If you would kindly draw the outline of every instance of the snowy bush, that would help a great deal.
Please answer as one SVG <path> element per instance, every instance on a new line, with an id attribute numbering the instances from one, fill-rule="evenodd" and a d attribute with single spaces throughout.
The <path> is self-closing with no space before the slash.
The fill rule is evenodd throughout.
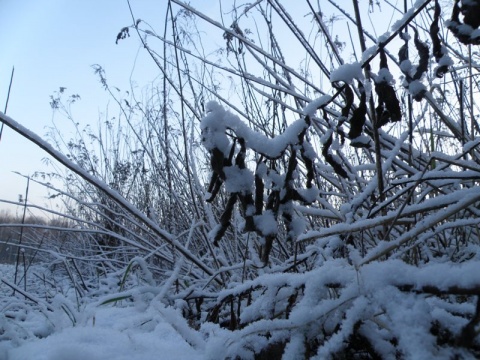
<path id="1" fill-rule="evenodd" d="M 61 173 L 65 188 L 51 190 L 66 200 L 65 217 L 74 222 L 80 245 L 54 250 L 54 264 L 73 290 L 41 299 L 5 279 L 6 286 L 27 297 L 25 310 L 20 304 L 1 321 L 2 335 L 15 346 L 32 338 L 51 335 L 64 320 L 83 327 L 95 320 L 94 313 L 125 311 L 138 317 L 136 325 L 116 324 L 131 334 L 134 326 L 151 335 L 167 327 L 195 357 L 210 359 L 314 358 L 319 359 L 378 359 L 479 358 L 480 307 L 479 248 L 480 160 L 476 101 L 478 86 L 473 75 L 480 67 L 473 56 L 462 55 L 466 46 L 476 45 L 475 1 L 456 1 L 451 9 L 437 1 L 419 0 L 399 14 L 387 1 L 360 8 L 358 0 L 344 6 L 328 0 L 316 8 L 309 2 L 283 4 L 276 0 L 237 4 L 231 13 L 231 27 L 181 1 L 169 1 L 165 20 L 172 28 L 160 36 L 142 19 L 121 30 L 116 42 L 134 41 L 124 33 L 135 33 L 163 76 L 162 89 L 144 103 L 113 93 L 102 68 L 94 68 L 101 82 L 119 106 L 121 117 L 95 131 L 77 129 L 78 136 L 62 147 L 54 130 L 50 136 L 54 147 L 3 114 L 2 121 L 41 146 L 67 169 Z M 39 334 L 26 326 L 16 331 L 10 315 L 16 319 L 31 308 L 46 315 L 53 325 Z M 382 17 L 393 14 L 394 23 L 383 35 L 373 36 L 363 21 L 367 16 Z M 338 15 L 359 33 L 357 43 L 344 32 L 336 30 Z M 54 103 L 56 114 L 72 117 L 59 94 Z M 443 25 L 453 9 L 451 20 Z"/>

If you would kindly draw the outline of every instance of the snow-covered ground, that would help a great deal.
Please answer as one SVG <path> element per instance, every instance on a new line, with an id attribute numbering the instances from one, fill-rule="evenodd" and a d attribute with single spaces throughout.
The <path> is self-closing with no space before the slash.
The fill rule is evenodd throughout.
<path id="1" fill-rule="evenodd" d="M 367 264 L 357 270 L 342 259 L 323 262 L 320 267 L 304 273 L 265 274 L 255 279 L 222 291 L 218 296 L 219 302 L 251 289 L 252 301 L 244 304 L 240 317 L 246 325 L 233 332 L 205 320 L 197 331 L 181 313 L 183 300 L 176 298 L 174 306 L 167 306 L 165 292 L 165 285 L 148 284 L 154 280 L 137 277 L 135 273 L 129 272 L 128 281 L 123 282 L 121 273 L 109 275 L 87 285 L 88 291 L 75 291 L 70 278 L 57 269 L 54 273 L 37 265 L 28 269 L 26 284 L 22 280 L 23 271 L 19 268 L 17 292 L 14 296 L 11 283 L 14 276 L 14 265 L 0 265 L 2 283 L 0 287 L 0 360 L 81 360 L 126 359 L 130 360 L 169 359 L 198 359 L 221 360 L 228 358 L 251 359 L 268 345 L 266 333 L 276 342 L 286 341 L 287 345 L 281 351 L 284 359 L 304 358 L 305 350 L 303 335 L 321 326 L 339 329 L 317 349 L 316 359 L 326 359 L 344 347 L 356 323 L 362 321 L 367 325 L 362 334 L 371 341 L 382 358 L 395 358 L 398 351 L 389 340 L 394 336 L 405 359 L 476 359 L 478 354 L 473 346 L 471 350 L 455 344 L 466 335 L 464 330 L 475 310 L 475 305 L 470 301 L 448 301 L 456 298 L 430 296 L 409 291 L 425 289 L 432 294 L 463 289 L 477 289 L 479 262 L 475 260 L 455 265 L 447 264 L 432 264 L 419 268 L 397 260 Z M 287 318 L 268 319 L 269 314 L 274 314 L 286 307 L 292 292 L 301 287 L 304 291 Z M 441 345 L 431 331 L 432 324 L 437 324 L 451 340 Z M 344 288 L 333 297 L 323 290 L 336 280 L 335 288 Z M 27 300 L 21 293 L 26 285 Z"/>
<path id="2" fill-rule="evenodd" d="M 137 300 L 134 305 L 125 301 L 103 305 L 96 301 L 79 305 L 74 303 L 74 292 L 64 290 L 61 284 L 56 284 L 55 295 L 52 286 L 44 283 L 34 273 L 41 274 L 42 268 L 32 268 L 28 270 L 27 292 L 38 297 L 39 302 L 46 296 L 53 296 L 49 311 L 18 294 L 13 297 L 13 290 L 2 282 L 0 286 L 0 360 L 75 360 L 126 359 L 130 360 L 167 359 L 203 359 L 202 342 L 192 338 L 191 345 L 183 339 L 188 337 L 188 328 L 182 317 L 173 310 L 167 308 L 159 301 L 152 300 L 148 304 Z M 14 265 L 0 265 L 1 278 L 11 282 L 14 275 Z"/>
<path id="3" fill-rule="evenodd" d="M 97 308 L 94 315 L 92 310 L 90 321 L 76 326 L 66 326 L 46 338 L 23 342 L 18 347 L 10 348 L 3 346 L 3 359 L 14 360 L 28 360 L 32 359 L 43 360 L 75 360 L 126 359 L 130 360 L 159 359 L 202 359 L 201 353 L 190 346 L 161 316 L 150 309 L 140 309 L 128 307 L 110 307 Z M 43 320 L 38 318 L 39 323 Z"/>

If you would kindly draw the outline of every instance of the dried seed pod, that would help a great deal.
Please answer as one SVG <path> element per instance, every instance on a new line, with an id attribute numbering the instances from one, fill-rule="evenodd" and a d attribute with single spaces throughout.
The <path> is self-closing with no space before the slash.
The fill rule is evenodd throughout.
<path id="1" fill-rule="evenodd" d="M 342 115 L 345 119 L 348 118 L 349 113 L 351 108 L 353 104 L 354 99 L 354 95 L 352 90 L 348 84 L 345 84 L 345 88 L 344 90 L 346 102 L 344 107 L 342 109 L 341 115 L 342 113 Z"/>
<path id="2" fill-rule="evenodd" d="M 360 103 L 358 107 L 354 110 L 352 116 L 350 120 L 350 124 L 349 139 L 353 139 L 361 135 L 366 119 L 367 108 L 366 103 L 366 94 L 362 85 L 359 82 L 359 89 L 361 94 L 360 99 Z"/>
<path id="3" fill-rule="evenodd" d="M 313 160 L 308 156 L 307 155 L 305 147 L 305 139 L 303 145 L 302 143 L 301 152 L 301 157 L 305 165 L 307 172 L 307 181 L 306 185 L 308 189 L 312 187 L 312 183 L 314 179 L 314 171 Z M 308 145 L 311 149 L 311 145 L 307 142 Z"/>
<path id="4" fill-rule="evenodd" d="M 240 149 L 235 159 L 235 164 L 241 169 L 245 169 L 246 165 L 245 164 L 246 150 L 245 141 L 243 138 L 239 138 L 238 141 L 240 145 Z"/>
<path id="5" fill-rule="evenodd" d="M 287 241 L 291 241 L 293 240 L 292 236 L 294 229 L 292 225 L 292 223 L 293 217 L 291 212 L 283 212 L 282 215 L 285 225 L 287 229 Z"/>
<path id="6" fill-rule="evenodd" d="M 233 212 L 234 206 L 237 200 L 237 194 L 232 194 L 229 199 L 227 203 L 226 207 L 223 213 L 220 218 L 220 223 L 219 228 L 215 231 L 214 236 L 214 245 L 218 247 L 218 242 L 224 235 L 226 231 L 230 225 L 230 220 L 232 216 Z"/>
<path id="7" fill-rule="evenodd" d="M 437 0 L 435 1 L 434 10 L 434 18 L 432 24 L 431 24 L 429 33 L 432 40 L 432 51 L 437 61 L 443 56 L 439 34 L 439 27 L 438 22 L 439 24 L 440 11 L 441 13 L 440 6 Z"/>
<path id="8" fill-rule="evenodd" d="M 480 16 L 478 15 L 480 11 L 480 2 L 477 0 L 469 0 L 468 2 L 462 1 L 462 7 L 459 6 L 459 0 L 455 0 L 452 12 L 451 20 L 447 24 L 448 29 L 456 36 L 459 41 L 467 45 L 469 44 L 480 45 L 480 36 L 474 32 L 480 25 Z M 461 11 L 464 17 L 464 22 L 460 22 L 459 15 Z"/>
<path id="9" fill-rule="evenodd" d="M 408 41 L 406 38 L 404 41 L 404 45 L 401 46 L 398 53 L 398 54 L 400 65 L 403 61 L 408 60 Z"/>
<path id="10" fill-rule="evenodd" d="M 264 182 L 261 176 L 258 171 L 260 164 L 264 165 L 264 163 L 260 161 L 257 165 L 257 170 L 255 173 L 255 198 L 254 202 L 255 206 L 255 215 L 259 215 L 262 213 L 263 207 Z"/>
<path id="11" fill-rule="evenodd" d="M 263 251 L 261 255 L 261 259 L 265 266 L 267 263 L 268 265 L 269 255 L 272 249 L 274 238 L 275 240 L 275 236 L 269 235 L 264 238 L 265 244 L 263 248 Z"/>
<path id="12" fill-rule="evenodd" d="M 440 17 L 441 12 L 441 8 L 437 0 L 435 0 L 434 11 L 434 19 L 430 27 L 430 35 L 432 42 L 433 47 L 432 51 L 437 63 L 439 63 L 443 57 L 448 55 L 445 49 L 441 44 L 441 41 L 439 35 L 439 25 L 438 25 Z M 438 66 L 435 70 L 435 76 L 438 78 L 443 78 L 444 74 L 448 72 L 448 64 L 443 64 Z"/>
<path id="13" fill-rule="evenodd" d="M 314 175 L 313 159 L 310 158 L 307 154 L 307 149 L 308 147 L 312 153 L 314 151 L 310 143 L 305 138 L 306 133 L 308 129 L 306 129 L 299 134 L 299 140 L 301 156 L 307 170 L 307 188 L 311 188 Z M 308 115 L 305 120 L 308 127 L 311 123 L 311 119 Z"/>
<path id="14" fill-rule="evenodd" d="M 396 122 L 401 120 L 401 112 L 400 103 L 396 95 L 394 88 L 390 85 L 389 80 L 390 75 L 388 68 L 387 58 L 384 50 L 380 49 L 380 69 L 379 74 L 383 74 L 378 76 L 375 82 L 375 88 L 378 98 L 378 105 L 376 109 L 376 127 L 379 128 L 389 122 Z"/>
<path id="15" fill-rule="evenodd" d="M 463 0 L 461 10 L 462 14 L 464 17 L 463 22 L 468 25 L 475 29 L 480 27 L 480 0 L 471 0 L 467 1 Z"/>
<path id="16" fill-rule="evenodd" d="M 208 189 L 209 194 L 210 192 L 210 197 L 206 199 L 206 202 L 213 202 L 220 189 L 223 182 L 222 181 L 216 173 L 212 173 L 212 175 L 210 183 Z"/>
<path id="17" fill-rule="evenodd" d="M 377 111 L 377 127 L 381 127 L 388 122 L 397 122 L 401 120 L 401 112 L 400 103 L 393 88 L 390 84 L 382 82 L 383 83 L 376 84 L 375 87 L 378 97 L 379 104 L 376 109 Z"/>
<path id="18" fill-rule="evenodd" d="M 225 165 L 225 158 L 223 152 L 217 148 L 214 148 L 210 153 L 211 157 L 210 160 L 210 164 L 213 172 L 219 175 L 222 180 L 225 180 L 225 174 L 223 170 L 223 168 Z"/>
<path id="19" fill-rule="evenodd" d="M 423 42 L 419 39 L 418 31 L 414 28 L 413 27 L 414 33 L 414 43 L 419 55 L 419 63 L 416 70 L 415 74 L 413 76 L 413 80 L 420 80 L 423 74 L 428 70 L 429 50 L 428 46 Z"/>
<path id="20" fill-rule="evenodd" d="M 257 230 L 256 229 L 254 221 L 253 215 L 254 214 L 249 211 L 249 208 L 254 208 L 254 201 L 253 197 L 251 193 L 243 195 L 244 194 L 239 194 L 237 195 L 239 200 L 240 200 L 240 207 L 241 213 L 245 220 L 245 223 L 244 230 L 248 232 Z"/>
<path id="21" fill-rule="evenodd" d="M 332 134 L 331 133 L 329 137 L 323 146 L 322 153 L 322 154 L 327 162 L 327 163 L 331 165 L 336 173 L 340 176 L 344 178 L 348 178 L 348 174 L 329 152 L 329 149 L 332 144 L 333 140 L 332 138 Z"/>

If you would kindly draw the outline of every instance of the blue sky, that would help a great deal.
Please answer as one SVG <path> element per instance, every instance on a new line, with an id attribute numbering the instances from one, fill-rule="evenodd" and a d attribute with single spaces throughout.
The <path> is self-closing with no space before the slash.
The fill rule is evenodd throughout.
<path id="1" fill-rule="evenodd" d="M 90 123 L 97 124 L 99 113 L 104 111 L 110 99 L 95 76 L 91 65 L 98 64 L 104 68 L 110 84 L 124 90 L 129 90 L 131 74 L 140 89 L 158 76 L 159 72 L 145 51 L 140 51 L 139 42 L 135 35 L 115 45 L 116 35 L 122 27 L 132 24 L 132 19 L 126 0 L 0 0 L 0 50 L 0 111 L 4 110 L 11 70 L 16 67 L 7 115 L 43 137 L 52 123 L 52 111 L 49 104 L 50 96 L 61 87 L 67 87 L 66 94 L 79 94 L 82 100 L 73 107 L 74 119 L 82 124 Z M 16 175 L 14 171 L 30 176 L 36 171 L 51 171 L 52 167 L 46 167 L 41 161 L 47 154 L 5 126 L 0 146 L 0 200 L 17 201 L 20 194 L 25 195 L 26 179 Z M 130 0 L 136 17 L 148 22 L 156 29 L 161 29 L 167 4 L 166 0 Z M 28 202 L 40 205 L 47 204 L 45 189 L 37 184 L 31 184 Z M 218 5 L 218 0 L 193 0 L 191 4 L 208 12 Z M 56 123 L 68 138 L 69 127 L 56 118 Z M 0 203 L 0 210 L 6 208 L 5 204 Z M 18 207 L 8 207 L 15 213 Z M 132 75 L 135 62 L 137 64 Z"/>
<path id="2" fill-rule="evenodd" d="M 67 87 L 66 94 L 79 94 L 82 100 L 72 108 L 74 119 L 82 124 L 96 124 L 100 113 L 104 112 L 110 99 L 98 81 L 91 66 L 97 63 L 104 68 L 110 85 L 125 90 L 130 89 L 130 79 L 134 80 L 139 90 L 159 76 L 159 72 L 146 52 L 141 50 L 135 34 L 115 45 L 116 35 L 122 27 L 132 24 L 132 19 L 126 0 L 0 0 L 0 55 L 0 111 L 4 109 L 12 66 L 15 66 L 15 74 L 7 114 L 37 134 L 44 135 L 52 124 L 52 111 L 49 104 L 50 96 L 61 87 Z M 0 200 L 17 201 L 20 194 L 25 195 L 26 180 L 12 172 L 16 171 L 30 176 L 36 171 L 52 171 L 41 162 L 47 154 L 6 127 L 0 145 Z M 130 0 L 135 16 L 149 23 L 156 29 L 161 29 L 167 5 L 167 0 Z M 218 19 L 218 0 L 191 0 L 191 4 Z M 44 188 L 32 184 L 29 197 L 30 203 L 42 205 L 47 203 Z M 298 19 L 306 19 L 307 9 L 293 6 L 291 10 Z M 68 140 L 70 128 L 65 124 L 65 129 L 59 117 L 55 121 Z M 383 23 L 382 29 L 377 25 L 379 34 L 388 29 L 389 24 Z M 350 51 L 344 54 L 346 62 L 353 61 Z M 285 56 L 300 57 L 304 55 L 288 51 Z M 342 26 L 342 19 L 334 26 Z M 5 204 L 0 203 L 0 210 L 5 208 Z M 229 21 L 229 16 L 225 14 L 225 21 Z M 383 15 L 376 11 L 375 16 Z"/>
<path id="3" fill-rule="evenodd" d="M 39 135 L 44 135 L 52 122 L 52 111 L 49 104 L 49 96 L 62 86 L 67 88 L 66 94 L 79 94 L 82 100 L 74 109 L 75 120 L 84 123 L 97 121 L 99 113 L 105 110 L 109 99 L 90 66 L 97 63 L 104 67 L 111 84 L 126 90 L 130 87 L 130 78 L 138 51 L 138 40 L 133 37 L 116 45 L 115 40 L 119 29 L 132 23 L 127 1 L 109 0 L 96 1 L 92 0 L 0 0 L 0 22 L 2 26 L 0 33 L 0 111 L 4 110 L 11 70 L 16 67 L 7 113 L 11 117 Z M 6 127 L 0 145 L 0 199 L 16 201 L 19 194 L 25 194 L 26 179 L 13 174 L 13 170 L 29 176 L 37 170 L 48 170 L 41 161 L 46 155 L 38 148 Z M 131 0 L 135 15 L 158 26 L 163 20 L 166 2 L 150 0 Z M 133 77 L 140 87 L 159 75 L 151 62 L 146 61 L 144 52 L 140 52 L 142 66 L 134 69 Z M 41 205 L 46 203 L 44 191 L 38 186 L 32 185 L 30 191 L 31 202 Z M 0 209 L 6 207 L 1 203 Z"/>

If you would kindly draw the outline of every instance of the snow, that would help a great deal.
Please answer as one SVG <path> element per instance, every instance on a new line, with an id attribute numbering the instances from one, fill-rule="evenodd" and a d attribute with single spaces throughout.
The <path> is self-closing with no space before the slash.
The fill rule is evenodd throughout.
<path id="1" fill-rule="evenodd" d="M 351 145 L 355 147 L 367 147 L 373 148 L 373 142 L 369 136 L 365 135 L 362 134 L 357 137 L 353 139 L 351 139 Z"/>
<path id="2" fill-rule="evenodd" d="M 333 130 L 332 129 L 328 129 L 325 133 L 321 138 L 320 141 L 322 145 L 326 144 L 329 139 L 332 135 L 333 134 Z"/>
<path id="3" fill-rule="evenodd" d="M 395 21 L 391 27 L 391 32 L 395 32 L 403 26 L 404 26 L 407 20 L 414 14 L 415 10 L 416 10 L 425 5 L 430 1 L 428 0 L 417 0 L 413 6 L 409 8 L 407 12 L 403 15 L 401 19 Z"/>
<path id="4" fill-rule="evenodd" d="M 363 52 L 361 57 L 362 63 L 366 62 L 369 59 L 376 54 L 378 50 L 378 46 L 376 45 L 374 45 L 368 48 Z"/>
<path id="5" fill-rule="evenodd" d="M 324 95 L 320 97 L 319 98 L 312 101 L 306 106 L 304 107 L 303 112 L 306 116 L 308 116 L 312 117 L 316 111 L 318 109 L 329 102 L 331 100 L 331 96 L 327 95 Z"/>
<path id="6" fill-rule="evenodd" d="M 362 67 L 359 62 L 355 62 L 351 63 L 342 65 L 336 69 L 331 72 L 330 79 L 331 82 L 336 82 L 340 81 L 344 82 L 348 84 L 352 84 L 354 79 L 363 80 L 364 78 Z"/>
<path id="7" fill-rule="evenodd" d="M 475 40 L 480 37 L 480 29 L 475 29 L 471 32 L 470 36 L 472 40 Z"/>
<path id="8" fill-rule="evenodd" d="M 458 22 L 454 21 L 447 20 L 445 23 L 446 26 L 450 28 L 454 28 L 461 35 L 470 37 L 471 41 L 475 42 L 476 41 L 477 41 L 480 36 L 480 29 L 475 29 L 470 26 L 471 25 L 465 24 L 459 24 Z"/>
<path id="9" fill-rule="evenodd" d="M 93 360 L 116 359 L 122 360 L 175 359 L 204 359 L 204 341 L 198 333 L 192 331 L 178 311 L 168 307 L 158 300 L 143 301 L 138 298 L 136 302 L 120 302 L 101 305 L 99 301 L 90 301 L 79 306 L 72 303 L 75 294 L 65 295 L 57 294 L 50 305 L 51 311 L 34 311 L 34 307 L 22 305 L 25 300 L 19 295 L 12 297 L 12 290 L 3 283 L 0 287 L 0 307 L 3 313 L 11 318 L 0 317 L 0 355 L 0 359 L 11 360 Z M 35 277 L 33 273 L 41 273 L 45 270 L 39 266 L 35 266 L 29 269 L 27 291 L 42 292 L 44 288 L 41 278 Z M 13 276 L 15 265 L 0 265 L 0 272 L 7 279 Z M 69 317 L 66 312 L 66 307 L 71 313 Z M 135 262 L 143 264 L 138 258 Z M 75 319 L 73 324 L 70 316 Z"/>
<path id="10" fill-rule="evenodd" d="M 207 115 L 201 120 L 202 138 L 202 142 L 209 151 L 217 148 L 227 154 L 229 150 L 229 143 L 225 133 L 226 128 L 234 131 L 237 137 L 244 139 L 247 147 L 272 159 L 278 158 L 289 145 L 294 145 L 298 143 L 298 136 L 306 129 L 307 125 L 304 119 L 298 119 L 288 126 L 283 133 L 273 138 L 270 138 L 249 128 L 239 117 L 224 109 L 221 105 L 214 101 L 210 101 L 206 106 Z M 307 115 L 314 112 L 318 106 L 328 101 L 329 97 L 321 97 L 305 108 Z"/>
<path id="11" fill-rule="evenodd" d="M 407 41 L 411 40 L 411 35 L 409 34 L 411 33 L 403 32 L 399 34 L 400 38 L 405 41 Z"/>
<path id="12" fill-rule="evenodd" d="M 124 272 L 118 271 L 79 292 L 65 274 L 48 285 L 29 276 L 27 290 L 22 294 L 22 284 L 12 285 L 12 266 L 0 265 L 3 281 L 0 285 L 0 359 L 197 359 L 253 358 L 270 345 L 282 344 L 283 359 L 305 358 L 307 351 L 316 359 L 332 358 L 334 353 L 343 350 L 353 335 L 362 335 L 382 358 L 469 358 L 472 354 L 453 345 L 476 312 L 471 292 L 479 288 L 480 251 L 475 231 L 480 224 L 480 191 L 472 182 L 478 180 L 478 163 L 461 155 L 449 156 L 435 152 L 426 154 L 405 145 L 409 135 L 406 130 L 395 138 L 379 130 L 382 145 L 381 174 L 389 184 L 383 196 L 379 196 L 375 162 L 367 156 L 359 156 L 358 165 L 350 164 L 348 156 L 336 159 L 355 171 L 350 178 L 337 183 L 319 164 L 314 179 L 305 189 L 305 167 L 299 166 L 292 177 L 291 185 L 306 202 L 314 202 L 313 206 L 289 202 L 283 203 L 288 155 L 276 162 L 292 144 L 300 161 L 302 155 L 320 164 L 315 149 L 333 138 L 335 129 L 319 119 L 315 124 L 318 137 L 310 144 L 304 139 L 303 154 L 299 138 L 309 125 L 305 118 L 330 102 L 330 95 L 311 100 L 299 113 L 301 118 L 291 123 L 281 135 L 271 138 L 251 129 L 247 123 L 215 101 L 206 103 L 206 116 L 201 120 L 202 142 L 207 151 L 219 150 L 225 156 L 230 155 L 232 144 L 246 144 L 249 164 L 246 168 L 238 158 L 234 165 L 223 166 L 224 182 L 222 190 L 235 194 L 252 194 L 255 181 L 252 163 L 259 162 L 255 173 L 264 180 L 264 199 L 281 189 L 279 205 L 273 211 L 262 202 L 260 215 L 249 202 L 245 213 L 253 217 L 256 232 L 242 233 L 241 212 L 235 209 L 229 238 L 213 250 L 204 239 L 206 234 L 215 235 L 225 228 L 213 225 L 222 212 L 213 204 L 198 204 L 198 213 L 210 222 L 193 229 L 199 219 L 192 219 L 192 227 L 177 234 L 168 234 L 108 187 L 58 153 L 42 140 L 5 116 L 6 121 L 32 138 L 68 166 L 107 194 L 159 235 L 158 248 L 149 249 L 147 258 L 161 247 L 171 249 L 175 265 L 156 276 L 149 270 L 157 265 L 140 256 L 133 257 Z M 360 63 L 341 65 L 331 73 L 331 81 L 351 84 L 355 79 L 365 81 Z M 270 261 L 262 264 L 259 259 L 267 238 L 276 235 Z M 432 329 L 436 323 L 451 334 L 448 343 L 442 344 Z M 419 80 L 409 83 L 409 90 L 415 97 L 427 89 Z M 388 69 L 381 69 L 374 79 L 394 84 L 394 79 Z M 401 28 L 414 9 L 426 4 L 426 0 L 418 0 L 415 5 L 391 30 Z M 365 134 L 350 141 L 356 146 L 372 146 L 372 139 Z M 472 151 L 479 143 L 479 139 L 463 144 L 463 151 Z M 330 150 L 341 151 L 345 148 L 336 136 Z M 407 75 L 412 69 L 412 64 L 405 60 L 400 67 Z M 47 272 L 46 264 L 28 271 Z M 434 156 L 439 165 L 432 169 L 429 156 Z M 363 53 L 364 58 L 377 51 L 375 46 Z M 459 233 L 467 227 L 474 235 Z M 386 40 L 388 32 L 377 40 Z M 408 162 L 401 159 L 412 154 Z M 291 227 L 283 228 L 291 219 Z"/>
<path id="13" fill-rule="evenodd" d="M 252 192 L 252 185 L 254 181 L 254 174 L 248 169 L 241 169 L 235 165 L 223 168 L 226 178 L 225 185 L 225 189 L 230 193 L 238 193 L 247 194 Z"/>
<path id="14" fill-rule="evenodd" d="M 374 80 L 376 83 L 385 82 L 390 84 L 394 84 L 395 82 L 393 75 L 390 72 L 387 68 L 383 68 L 381 69 L 380 69 L 377 75 L 373 75 Z"/>
<path id="15" fill-rule="evenodd" d="M 445 55 L 444 55 L 439 59 L 438 64 L 439 68 L 441 66 L 451 66 L 455 63 L 453 61 L 446 51 L 446 50 L 444 51 Z"/>
<path id="16" fill-rule="evenodd" d="M 408 89 L 410 93 L 413 97 L 417 97 L 415 96 L 419 95 L 427 90 L 426 86 L 420 81 L 418 80 L 414 80 L 409 84 Z"/>
<path id="17" fill-rule="evenodd" d="M 67 327 L 43 339 L 38 339 L 8 351 L 8 360 L 28 360 L 32 359 L 41 360 L 92 360 L 115 359 L 121 360 L 170 359 L 203 359 L 202 352 L 194 349 L 183 338 L 163 317 L 151 309 L 146 310 L 129 307 L 103 307 L 89 310 L 94 314 L 90 319 L 85 319 L 85 324 L 73 327 Z"/>
<path id="18" fill-rule="evenodd" d="M 470 151 L 479 145 L 480 145 L 480 139 L 476 139 L 472 141 L 470 141 L 468 142 L 463 145 L 463 150 L 464 152 L 468 152 Z"/>
<path id="19" fill-rule="evenodd" d="M 380 44 L 386 42 L 391 35 L 391 33 L 389 32 L 387 32 L 383 34 L 378 37 L 377 42 Z"/>
<path id="20" fill-rule="evenodd" d="M 221 359 L 238 356 L 244 359 L 254 359 L 254 354 L 269 344 L 286 341 L 283 358 L 296 358 L 305 352 L 305 337 L 322 330 L 333 334 L 319 346 L 315 359 L 329 358 L 331 353 L 341 349 L 360 321 L 365 336 L 373 341 L 374 348 L 386 358 L 394 352 L 389 341 L 394 335 L 399 341 L 398 347 L 407 358 L 451 358 L 452 351 L 439 347 L 434 336 L 429 331 L 433 322 L 438 321 L 458 334 L 467 323 L 465 316 L 474 312 L 474 305 L 466 302 L 450 303 L 447 299 L 433 296 L 418 296 L 415 292 L 426 288 L 441 292 L 448 292 L 458 288 L 473 289 L 480 287 L 478 272 L 480 260 L 471 260 L 462 264 L 436 263 L 413 266 L 399 260 L 353 264 L 347 259 L 330 259 L 304 273 L 265 273 L 254 279 L 234 284 L 218 293 L 217 302 L 249 291 L 253 291 L 251 302 L 242 306 L 240 317 L 246 326 L 233 331 L 205 321 L 199 329 L 192 328 L 181 314 L 182 300 L 168 305 L 163 302 L 162 287 L 155 288 L 134 286 L 136 295 L 130 300 L 112 301 L 101 306 L 102 299 L 86 299 L 78 304 L 73 293 L 57 288 L 64 295 L 58 296 L 51 302 L 52 311 L 43 312 L 25 304 L 21 297 L 3 296 L 0 303 L 8 317 L 0 317 L 0 326 L 7 331 L 1 334 L 0 355 L 9 360 L 36 359 L 40 360 L 83 359 L 93 360 L 114 359 Z M 288 318 L 273 318 L 284 310 L 293 295 L 298 296 L 297 305 L 292 308 Z M 29 277 L 28 287 L 31 292 L 41 293 L 43 285 Z M 1 265 L 0 269 L 7 278 L 13 274 L 14 265 Z M 75 319 L 74 323 L 62 308 L 62 304 L 68 307 Z M 150 280 L 144 269 L 140 268 L 145 283 Z M 19 310 L 13 311 L 12 301 L 22 305 Z M 332 286 L 339 289 L 334 297 L 330 296 Z M 315 251 L 323 252 L 324 245 L 319 245 Z M 41 271 L 41 266 L 30 271 Z M 113 299 L 118 294 L 106 295 Z M 270 338 L 260 335 L 267 332 Z M 336 244 L 332 237 L 330 244 Z M 467 352 L 463 358 L 470 358 Z M 142 266 L 141 260 L 135 262 Z"/>
<path id="21" fill-rule="evenodd" d="M 469 35 L 471 36 L 474 30 L 470 25 L 465 24 L 461 24 L 456 27 L 460 34 L 465 35 Z"/>
<path id="22" fill-rule="evenodd" d="M 225 114 L 225 110 L 217 103 L 213 101 L 207 103 L 205 107 L 207 115 L 202 120 L 201 126 L 202 134 L 202 142 L 208 151 L 217 148 L 220 150 L 226 155 L 228 155 L 230 143 L 225 133 L 226 125 L 222 120 L 222 118 Z"/>
<path id="23" fill-rule="evenodd" d="M 263 212 L 263 214 L 255 216 L 254 219 L 256 227 L 260 230 L 263 236 L 273 235 L 277 233 L 277 229 L 278 225 L 276 221 L 272 211 L 268 210 Z"/>
<path id="24" fill-rule="evenodd" d="M 413 66 L 412 65 L 411 61 L 407 59 L 401 62 L 400 67 L 401 71 L 406 74 L 409 74 Z"/>
<path id="25" fill-rule="evenodd" d="M 319 191 L 318 188 L 314 187 L 310 187 L 312 188 L 301 189 L 297 190 L 302 197 L 303 198 L 305 199 L 307 203 L 312 203 L 316 200 L 318 195 L 319 195 Z"/>

